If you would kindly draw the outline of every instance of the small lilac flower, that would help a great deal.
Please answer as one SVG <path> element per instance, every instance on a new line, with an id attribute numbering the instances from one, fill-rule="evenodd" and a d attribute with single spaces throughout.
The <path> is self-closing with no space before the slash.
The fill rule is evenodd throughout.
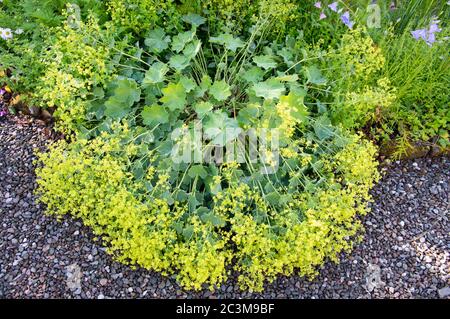
<path id="1" fill-rule="evenodd" d="M 428 31 L 429 32 L 431 33 L 440 32 L 443 30 L 439 28 L 438 23 L 441 21 L 437 20 L 433 20 Z"/>
<path id="2" fill-rule="evenodd" d="M 327 17 L 324 12 L 321 12 L 319 19 L 319 20 L 323 20 L 323 19 L 327 18 Z"/>
<path id="3" fill-rule="evenodd" d="M 442 31 L 438 24 L 440 21 L 435 19 L 433 20 L 432 20 L 428 29 L 420 29 L 412 31 L 411 32 L 411 33 L 414 39 L 417 40 L 423 39 L 427 44 L 427 45 L 432 46 L 432 44 L 436 42 L 436 37 L 435 33 L 438 33 Z"/>
<path id="4" fill-rule="evenodd" d="M 421 39 L 426 40 L 427 35 L 427 31 L 424 29 L 420 29 L 412 31 L 411 32 L 411 33 L 415 40 L 417 40 Z"/>
<path id="5" fill-rule="evenodd" d="M 0 118 L 3 117 L 7 115 L 7 111 L 3 109 L 0 109 Z"/>
<path id="6" fill-rule="evenodd" d="M 321 7 L 321 2 L 319 1 L 314 4 L 315 7 L 320 9 L 322 6 Z"/>
<path id="7" fill-rule="evenodd" d="M 346 11 L 345 13 L 341 15 L 341 19 L 344 24 L 351 29 L 353 28 L 354 23 L 350 20 L 350 16 L 349 11 Z"/>
<path id="8" fill-rule="evenodd" d="M 429 33 L 427 39 L 426 38 L 426 43 L 430 46 L 432 46 L 433 43 L 436 42 L 436 37 L 434 33 Z"/>
<path id="9" fill-rule="evenodd" d="M 338 2 L 334 2 L 329 5 L 328 6 L 332 11 L 337 12 L 337 8 Z"/>
<path id="10" fill-rule="evenodd" d="M 0 95 L 3 95 L 7 92 L 3 89 L 4 88 L 0 89 Z"/>

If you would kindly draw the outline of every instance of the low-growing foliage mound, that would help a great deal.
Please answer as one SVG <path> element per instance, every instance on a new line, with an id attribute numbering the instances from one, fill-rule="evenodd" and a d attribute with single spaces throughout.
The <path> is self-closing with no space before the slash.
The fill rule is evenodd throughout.
<path id="1" fill-rule="evenodd" d="M 110 253 L 119 261 L 174 276 L 187 289 L 216 288 L 232 274 L 237 274 L 241 288 L 257 291 L 280 275 L 299 274 L 313 278 L 326 260 L 338 261 L 340 252 L 349 251 L 361 235 L 362 226 L 359 217 L 368 211 L 369 190 L 378 180 L 376 147 L 361 134 L 361 130 L 378 142 L 402 137 L 405 148 L 409 138 L 435 139 L 443 147 L 448 146 L 448 53 L 447 44 L 448 26 L 436 17 L 445 15 L 447 7 L 430 0 L 402 2 L 405 8 L 375 7 L 367 1 L 259 1 L 87 0 L 62 1 L 6 0 L 0 2 L 0 59 L 1 96 L 17 91 L 10 100 L 40 107 L 54 115 L 56 128 L 65 138 L 52 144 L 47 152 L 37 154 L 38 198 L 47 206 L 47 212 L 59 216 L 69 214 L 80 219 L 101 238 Z M 376 9 L 384 11 L 380 27 L 370 27 L 364 19 L 376 22 Z M 411 13 L 420 7 L 424 15 L 416 20 Z M 0 117 L 8 112 L 1 107 Z"/>

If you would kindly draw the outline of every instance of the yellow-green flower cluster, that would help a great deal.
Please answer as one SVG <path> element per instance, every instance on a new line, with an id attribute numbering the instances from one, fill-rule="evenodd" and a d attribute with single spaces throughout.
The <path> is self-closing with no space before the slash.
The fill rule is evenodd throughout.
<path id="1" fill-rule="evenodd" d="M 288 200 L 273 202 L 267 199 L 268 187 L 251 186 L 239 178 L 240 163 L 233 162 L 223 165 L 213 180 L 223 188 L 212 196 L 211 206 L 205 211 L 192 210 L 187 202 L 176 201 L 171 204 L 163 198 L 164 194 L 172 194 L 179 188 L 169 181 L 169 172 L 153 166 L 147 168 L 145 182 L 136 179 L 130 171 L 130 160 L 136 156 L 136 146 L 129 140 L 134 131 L 124 124 L 113 124 L 111 133 L 103 133 L 90 141 L 80 138 L 73 143 L 59 142 L 54 144 L 48 153 L 40 153 L 37 173 L 40 199 L 47 207 L 48 212 L 59 215 L 70 214 L 82 219 L 105 243 L 117 260 L 167 274 L 176 274 L 179 282 L 188 289 L 201 289 L 207 284 L 212 290 L 226 280 L 229 269 L 239 272 L 239 281 L 243 289 L 261 291 L 265 283 L 274 280 L 277 275 L 297 272 L 303 275 L 314 276 L 318 268 L 327 258 L 337 261 L 337 254 L 352 248 L 351 240 L 362 228 L 355 216 L 366 213 L 365 201 L 369 199 L 368 191 L 378 177 L 374 145 L 356 136 L 348 136 L 349 143 L 336 153 L 324 156 L 322 174 L 330 177 L 323 186 L 307 191 L 301 188 L 294 192 L 288 192 L 282 187 L 272 188 L 272 192 Z M 306 153 L 294 156 L 291 151 L 285 150 L 293 159 L 307 158 L 306 167 L 314 158 Z M 299 139 L 295 147 L 300 150 L 312 143 L 305 139 Z M 156 154 L 149 152 L 150 163 Z"/>
<path id="2" fill-rule="evenodd" d="M 150 30 L 160 18 L 159 18 L 161 10 L 169 10 L 173 5 L 173 0 L 109 0 L 107 3 L 109 12 L 111 16 L 112 21 L 115 26 L 130 29 L 137 33 Z"/>
<path id="3" fill-rule="evenodd" d="M 205 1 L 201 1 L 201 7 L 209 11 L 211 13 L 209 18 L 215 21 L 212 25 L 223 23 L 223 21 L 233 21 L 230 25 L 234 28 L 242 28 L 250 22 L 255 23 L 261 20 L 266 20 L 277 21 L 272 26 L 271 33 L 284 32 L 286 22 L 287 23 L 293 21 L 297 18 L 296 10 L 297 6 L 293 0 L 259 0 L 255 1 L 249 0 L 238 1 L 228 0 L 207 0 Z"/>
<path id="4" fill-rule="evenodd" d="M 380 48 L 375 44 L 370 36 L 368 36 L 364 27 L 357 27 L 343 36 L 341 45 L 336 53 L 338 59 L 341 59 L 342 65 L 346 73 L 353 77 L 353 80 L 368 80 L 383 68 L 385 61 L 385 59 Z"/>
<path id="5" fill-rule="evenodd" d="M 57 107 L 56 115 L 61 121 L 63 131 L 74 129 L 74 124 L 79 120 L 84 118 L 86 109 L 85 101 L 87 94 L 91 92 L 94 86 L 103 86 L 111 77 L 111 71 L 107 64 L 111 53 L 109 47 L 92 38 L 102 33 L 95 18 L 85 23 L 80 23 L 78 28 L 73 28 L 67 24 L 59 29 L 57 39 L 45 56 L 47 66 L 34 95 L 42 101 L 43 107 Z"/>
<path id="6" fill-rule="evenodd" d="M 328 53 L 331 58 L 325 63 L 331 63 L 332 66 L 329 72 L 329 77 L 337 77 L 335 84 L 335 100 L 331 107 L 334 109 L 334 116 L 337 121 L 345 127 L 354 128 L 363 126 L 370 121 L 380 121 L 382 116 L 387 113 L 397 98 L 395 89 L 390 82 L 388 78 L 382 76 L 382 72 L 385 62 L 385 58 L 381 50 L 367 33 L 364 27 L 357 27 L 343 36 L 341 45 L 336 50 L 332 50 Z"/>
<path id="7" fill-rule="evenodd" d="M 372 87 L 366 86 L 359 90 L 346 93 L 343 107 L 343 111 L 347 111 L 347 113 L 349 118 L 354 118 L 354 124 L 363 125 L 369 121 L 380 121 L 382 115 L 389 111 L 396 99 L 395 89 L 390 86 L 389 80 L 385 78 L 382 78 L 377 81 L 378 86 Z"/>
<path id="8" fill-rule="evenodd" d="M 46 164 L 37 169 L 40 200 L 46 204 L 48 213 L 60 215 L 69 214 L 82 219 L 87 226 L 91 227 L 94 233 L 102 237 L 110 252 L 120 261 L 169 274 L 177 273 L 182 284 L 187 287 L 199 289 L 203 283 L 218 284 L 226 278 L 225 265 L 229 258 L 229 252 L 223 250 L 225 243 L 219 236 L 211 236 L 208 225 L 201 223 L 197 216 L 193 216 L 187 221 L 193 229 L 191 239 L 179 242 L 175 225 L 185 212 L 186 207 L 168 205 L 167 201 L 156 198 L 144 200 L 135 193 L 142 186 L 133 180 L 131 175 L 127 170 L 127 156 L 119 157 L 112 155 L 121 151 L 121 134 L 125 134 L 122 129 L 118 136 L 105 135 L 89 142 L 81 140 L 69 145 L 65 142 L 54 143 L 49 153 L 39 154 L 39 162 Z"/>

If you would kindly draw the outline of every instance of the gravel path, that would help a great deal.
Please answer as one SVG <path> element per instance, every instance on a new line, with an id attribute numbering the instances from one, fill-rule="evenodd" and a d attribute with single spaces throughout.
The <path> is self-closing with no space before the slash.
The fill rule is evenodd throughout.
<path id="1" fill-rule="evenodd" d="M 30 124 L 16 118 L 10 117 L 0 121 L 0 297 L 7 298 L 176 298 L 196 297 L 223 298 L 256 297 L 285 298 L 449 298 L 450 250 L 448 214 L 450 174 L 450 159 L 444 157 L 395 163 L 384 169 L 386 174 L 381 183 L 373 190 L 374 200 L 372 213 L 364 218 L 366 229 L 365 240 L 349 255 L 343 255 L 339 265 L 325 264 L 318 279 L 311 282 L 296 276 L 282 277 L 268 286 L 263 294 L 240 293 L 232 278 L 220 290 L 213 293 L 206 290 L 200 293 L 184 292 L 173 280 L 142 269 L 134 270 L 111 260 L 86 227 L 82 226 L 81 222 L 66 218 L 59 222 L 52 217 L 43 216 L 41 207 L 34 202 L 33 148 L 42 147 L 48 137 L 49 130 L 35 122 Z"/>

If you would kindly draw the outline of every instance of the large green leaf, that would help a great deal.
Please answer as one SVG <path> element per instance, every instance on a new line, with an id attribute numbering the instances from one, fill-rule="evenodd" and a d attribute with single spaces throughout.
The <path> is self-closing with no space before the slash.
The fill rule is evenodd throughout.
<path id="1" fill-rule="evenodd" d="M 180 83 L 182 84 L 185 89 L 186 92 L 188 93 L 195 89 L 197 85 L 196 84 L 194 80 L 185 76 L 182 76 L 180 79 Z"/>
<path id="2" fill-rule="evenodd" d="M 291 115 L 299 122 L 305 122 L 307 121 L 307 117 L 309 114 L 307 109 L 303 101 L 304 97 L 296 94 L 295 93 L 291 91 L 287 96 L 282 96 L 280 99 L 280 103 L 284 103 L 288 104 L 291 110 Z"/>
<path id="3" fill-rule="evenodd" d="M 196 88 L 195 95 L 195 97 L 199 98 L 203 97 L 206 91 L 210 88 L 212 84 L 211 79 L 208 75 L 203 75 L 201 81 L 200 85 Z"/>
<path id="4" fill-rule="evenodd" d="M 205 101 L 200 101 L 202 102 L 195 103 L 193 107 L 196 113 L 198 114 L 199 118 L 201 118 L 203 117 L 209 112 L 213 109 L 213 104 L 209 102 Z"/>
<path id="5" fill-rule="evenodd" d="M 137 84 L 135 80 L 127 78 L 123 78 L 116 81 L 116 85 L 112 95 L 105 103 L 105 112 L 104 114 L 108 117 L 115 119 L 120 119 L 126 116 L 130 112 L 132 107 L 134 103 L 140 100 L 141 91 Z"/>
<path id="6" fill-rule="evenodd" d="M 170 37 L 166 35 L 163 29 L 159 28 L 152 30 L 144 41 L 146 46 L 148 47 L 150 51 L 155 53 L 159 53 L 168 48 L 168 44 L 170 43 Z"/>
<path id="7" fill-rule="evenodd" d="M 192 59 L 197 55 L 200 50 L 201 46 L 201 41 L 197 39 L 196 39 L 192 41 L 193 42 L 187 44 L 183 50 L 183 55 L 185 55 L 188 59 Z"/>
<path id="8" fill-rule="evenodd" d="M 329 119 L 326 115 L 323 115 L 315 121 L 314 126 L 313 124 L 314 131 L 317 137 L 322 141 L 327 139 L 333 136 L 334 130 Z"/>
<path id="9" fill-rule="evenodd" d="M 129 105 L 132 105 L 140 100 L 141 91 L 137 83 L 134 79 L 124 78 L 117 81 L 117 85 L 114 90 L 114 97 L 123 102 Z"/>
<path id="10" fill-rule="evenodd" d="M 192 178 L 200 177 L 202 179 L 206 178 L 208 175 L 208 174 L 205 168 L 201 165 L 193 165 L 188 171 L 188 175 Z"/>
<path id="11" fill-rule="evenodd" d="M 260 56 L 255 56 L 253 59 L 253 60 L 257 66 L 262 68 L 266 70 L 274 68 L 277 66 L 277 63 L 273 57 L 269 55 L 264 55 Z"/>
<path id="12" fill-rule="evenodd" d="M 184 55 L 175 55 L 171 57 L 169 61 L 169 65 L 176 70 L 180 72 L 186 68 L 189 64 L 190 61 L 189 58 Z"/>
<path id="13" fill-rule="evenodd" d="M 255 83 L 259 82 L 263 80 L 264 72 L 261 68 L 254 66 L 242 73 L 241 77 L 247 82 L 250 83 Z"/>
<path id="14" fill-rule="evenodd" d="M 114 97 L 109 98 L 105 103 L 105 108 L 104 115 L 109 118 L 116 119 L 121 119 L 125 117 L 125 116 L 129 114 L 132 108 L 129 104 L 124 103 Z"/>
<path id="15" fill-rule="evenodd" d="M 238 114 L 237 119 L 240 125 L 249 125 L 253 123 L 259 117 L 260 113 L 260 106 L 257 104 L 249 104 L 244 108 L 240 110 Z"/>
<path id="16" fill-rule="evenodd" d="M 308 82 L 314 84 L 318 85 L 322 85 L 326 84 L 327 81 L 326 80 L 322 75 L 320 70 L 314 65 L 310 66 L 305 69 L 306 76 L 308 80 Z"/>
<path id="17" fill-rule="evenodd" d="M 163 124 L 168 123 L 169 119 L 169 114 L 165 108 L 163 106 L 159 105 L 155 105 L 151 106 L 145 106 L 141 114 L 143 121 L 144 125 L 153 126 L 159 124 Z"/>
<path id="18" fill-rule="evenodd" d="M 274 78 L 273 78 L 262 82 L 261 82 L 254 84 L 253 89 L 257 97 L 262 97 L 265 99 L 270 99 L 279 98 L 285 91 L 285 87 L 283 83 L 282 83 L 278 80 Z"/>
<path id="19" fill-rule="evenodd" d="M 226 221 L 221 217 L 217 215 L 212 212 L 207 212 L 209 213 L 203 214 L 200 216 L 201 220 L 205 223 L 209 223 L 216 227 L 223 227 L 226 225 Z"/>
<path id="20" fill-rule="evenodd" d="M 169 69 L 167 65 L 165 63 L 159 62 L 155 62 L 147 71 L 144 79 L 142 83 L 146 85 L 159 83 L 163 82 L 165 80 L 165 76 Z"/>
<path id="21" fill-rule="evenodd" d="M 174 84 L 176 83 L 170 83 L 167 87 L 162 89 L 163 96 L 160 101 L 164 103 L 164 105 L 172 111 L 177 110 L 181 110 L 185 107 L 186 101 L 186 94 L 184 86 L 180 83 Z"/>
<path id="22" fill-rule="evenodd" d="M 268 193 L 264 198 L 269 204 L 273 206 L 277 206 L 279 204 L 280 198 L 280 194 L 274 191 L 275 192 Z"/>
<path id="23" fill-rule="evenodd" d="M 229 118 L 225 112 L 221 111 L 216 111 L 215 113 L 209 114 L 204 122 L 204 128 L 205 136 L 212 141 L 213 145 L 225 146 L 229 142 L 237 138 L 242 131 L 239 127 L 237 120 L 233 118 Z"/>
<path id="24" fill-rule="evenodd" d="M 243 41 L 238 38 L 234 38 L 231 34 L 227 33 L 223 33 L 216 37 L 210 37 L 210 42 L 213 43 L 221 44 L 222 45 L 227 49 L 235 53 L 237 49 L 242 47 L 246 44 Z"/>
<path id="25" fill-rule="evenodd" d="M 184 15 L 183 14 L 182 19 L 183 21 L 197 27 L 205 23 L 206 21 L 207 20 L 203 17 L 197 14 L 191 13 L 188 14 Z"/>
<path id="26" fill-rule="evenodd" d="M 191 42 L 194 38 L 196 31 L 195 27 L 192 30 L 180 33 L 172 38 L 172 50 L 177 53 L 181 52 L 185 47 L 187 43 Z"/>
<path id="27" fill-rule="evenodd" d="M 285 64 L 289 67 L 291 67 L 294 63 L 294 55 L 292 51 L 293 50 L 288 49 L 285 47 L 284 47 L 279 51 L 276 53 L 283 58 Z"/>
<path id="28" fill-rule="evenodd" d="M 230 86 L 223 80 L 221 80 L 214 82 L 214 83 L 209 90 L 209 92 L 215 99 L 219 101 L 223 101 L 227 99 L 231 94 Z"/>

